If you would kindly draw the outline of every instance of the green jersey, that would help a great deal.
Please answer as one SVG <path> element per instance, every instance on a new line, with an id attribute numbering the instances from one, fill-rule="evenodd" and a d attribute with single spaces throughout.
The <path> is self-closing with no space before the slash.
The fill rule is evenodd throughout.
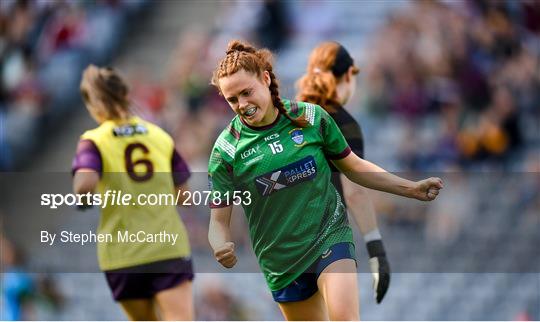
<path id="1" fill-rule="evenodd" d="M 313 104 L 283 100 L 286 109 L 293 118 L 303 114 L 310 125 L 305 128 L 297 127 L 281 113 L 273 124 L 257 129 L 244 124 L 237 115 L 218 138 L 211 154 L 209 165 L 209 178 L 212 191 L 232 195 L 234 191 L 250 191 L 250 204 L 243 200 L 243 206 L 247 219 L 253 248 L 270 289 L 274 291 L 286 287 L 308 268 L 328 248 L 339 242 L 353 242 L 352 233 L 341 198 L 331 182 L 331 171 L 327 159 L 338 159 L 346 157 L 350 152 L 348 144 L 331 116 L 319 106 Z M 211 204 L 211 207 L 227 206 L 227 203 Z"/>

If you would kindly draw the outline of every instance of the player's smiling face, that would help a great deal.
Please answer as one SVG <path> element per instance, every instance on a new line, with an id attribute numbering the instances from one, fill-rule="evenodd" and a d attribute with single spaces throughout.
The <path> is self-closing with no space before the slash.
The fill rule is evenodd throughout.
<path id="1" fill-rule="evenodd" d="M 260 127 L 271 124 L 277 116 L 277 109 L 273 107 L 272 100 L 269 88 L 271 81 L 269 73 L 266 70 L 259 78 L 256 74 L 252 74 L 242 69 L 231 75 L 219 79 L 219 85 L 221 92 L 235 113 L 239 115 L 248 125 Z"/>

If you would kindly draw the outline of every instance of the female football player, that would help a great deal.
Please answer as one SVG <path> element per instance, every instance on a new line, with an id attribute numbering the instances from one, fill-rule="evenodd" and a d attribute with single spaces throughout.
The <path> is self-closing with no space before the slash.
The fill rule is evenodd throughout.
<path id="1" fill-rule="evenodd" d="M 325 109 L 335 121 L 337 125 L 341 130 L 351 149 L 359 158 L 364 158 L 364 147 L 362 131 L 359 125 L 349 113 L 343 107 L 354 94 L 356 86 L 356 75 L 359 71 L 347 50 L 337 42 L 324 42 L 319 45 L 311 52 L 306 73 L 297 82 L 297 100 L 319 105 Z M 358 225 L 366 243 L 367 250 L 370 258 L 370 267 L 373 277 L 373 284 L 377 303 L 381 302 L 388 289 L 390 280 L 390 268 L 378 228 L 373 205 L 369 197 L 367 189 L 353 183 L 343 175 L 332 175 L 332 183 L 344 198 L 345 205 Z M 330 164 L 333 173 L 339 173 L 334 166 Z"/>
<path id="2" fill-rule="evenodd" d="M 102 202 L 109 196 L 120 191 L 131 195 L 133 200 L 126 205 L 108 204 L 102 207 L 98 233 L 112 235 L 112 240 L 97 243 L 99 267 L 103 270 L 114 298 L 121 306 L 131 320 L 193 320 L 192 280 L 194 276 L 190 256 L 190 248 L 186 230 L 173 204 L 151 206 L 136 202 L 136 196 L 154 194 L 174 194 L 175 188 L 184 190 L 190 173 L 186 164 L 176 151 L 171 137 L 158 127 L 137 117 L 130 112 L 127 85 L 115 70 L 91 65 L 84 71 L 80 88 L 84 102 L 90 114 L 100 126 L 81 135 L 73 163 L 73 190 L 79 194 L 95 193 L 102 196 Z M 166 236 L 170 238 L 144 239 L 144 236 Z M 137 239 L 124 240 L 128 235 L 137 234 Z"/>
<path id="3" fill-rule="evenodd" d="M 332 117 L 322 108 L 314 104 L 284 100 L 279 97 L 278 84 L 273 71 L 270 52 L 238 41 L 232 41 L 214 73 L 212 81 L 237 115 L 219 136 L 210 157 L 209 168 L 210 185 L 214 191 L 209 229 L 209 240 L 217 260 L 225 267 L 233 267 L 237 261 L 229 227 L 233 201 L 231 195 L 240 197 L 247 218 L 252 245 L 269 287 L 285 318 L 289 320 L 359 320 L 357 280 L 352 233 L 341 198 L 331 182 L 331 172 L 327 158 L 352 182 L 374 189 L 426 201 L 434 200 L 442 187 L 442 181 L 437 177 L 415 182 L 400 178 L 359 157 L 351 150 Z"/>

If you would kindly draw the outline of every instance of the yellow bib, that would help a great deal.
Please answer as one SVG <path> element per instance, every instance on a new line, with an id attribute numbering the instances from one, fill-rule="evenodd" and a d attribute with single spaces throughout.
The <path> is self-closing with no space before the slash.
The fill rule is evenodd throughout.
<path id="1" fill-rule="evenodd" d="M 190 247 L 186 229 L 178 214 L 174 205 L 164 199 L 160 205 L 143 205 L 142 203 L 155 202 L 157 196 L 169 194 L 175 196 L 172 174 L 172 160 L 174 145 L 172 138 L 159 127 L 135 116 L 121 123 L 106 121 L 97 128 L 84 133 L 80 138 L 91 140 L 100 152 L 103 171 L 97 193 L 101 194 L 102 201 L 107 200 L 108 204 L 101 211 L 98 233 L 108 237 L 106 241 L 98 243 L 97 249 L 99 265 L 102 270 L 111 270 L 139 265 L 167 259 L 190 256 Z M 119 196 L 132 195 L 129 205 L 118 205 Z"/>

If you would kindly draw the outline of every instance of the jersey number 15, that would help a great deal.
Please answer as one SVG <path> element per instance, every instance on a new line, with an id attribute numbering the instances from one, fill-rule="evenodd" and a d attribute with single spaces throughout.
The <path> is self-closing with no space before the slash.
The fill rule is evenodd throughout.
<path id="1" fill-rule="evenodd" d="M 283 152 L 283 146 L 279 143 L 279 139 L 278 141 L 273 142 L 267 145 L 271 148 L 272 153 L 275 154 Z"/>

